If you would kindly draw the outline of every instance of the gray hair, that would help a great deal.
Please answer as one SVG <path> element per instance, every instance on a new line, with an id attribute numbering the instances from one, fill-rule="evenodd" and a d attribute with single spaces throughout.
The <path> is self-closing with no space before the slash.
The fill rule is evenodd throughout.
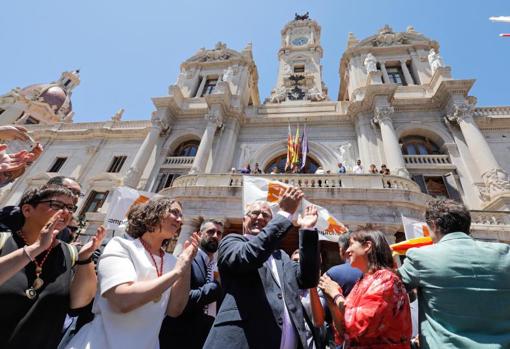
<path id="1" fill-rule="evenodd" d="M 344 254 L 347 249 L 348 249 L 350 241 L 350 237 L 351 233 L 350 232 L 346 232 L 346 233 L 339 235 L 338 240 L 338 244 L 341 251 L 343 251 Z"/>
<path id="2" fill-rule="evenodd" d="M 221 226 L 223 231 L 224 225 L 224 224 L 221 220 L 217 219 L 209 219 L 205 220 L 201 223 L 199 231 L 202 232 L 204 231 L 207 224 L 209 223 L 213 223 L 213 224 Z"/>
<path id="3" fill-rule="evenodd" d="M 244 215 L 246 216 L 247 215 L 252 211 L 254 207 L 258 205 L 258 206 L 262 207 L 266 206 L 268 208 L 271 213 L 271 218 L 272 216 L 272 211 L 269 202 L 262 200 L 257 200 L 247 205 Z"/>

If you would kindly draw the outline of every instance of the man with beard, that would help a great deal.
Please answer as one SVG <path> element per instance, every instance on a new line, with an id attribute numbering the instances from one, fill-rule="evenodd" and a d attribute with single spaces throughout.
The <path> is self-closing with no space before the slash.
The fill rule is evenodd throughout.
<path id="1" fill-rule="evenodd" d="M 217 277 L 216 254 L 218 246 L 223 234 L 223 223 L 218 220 L 211 219 L 203 222 L 200 227 L 200 248 L 192 264 L 190 292 L 188 302 L 186 308 L 178 318 L 166 317 L 162 325 L 160 332 L 160 348 L 183 348 L 198 349 L 202 348 L 211 327 L 214 321 L 219 304 L 217 304 L 222 294 L 221 286 Z"/>

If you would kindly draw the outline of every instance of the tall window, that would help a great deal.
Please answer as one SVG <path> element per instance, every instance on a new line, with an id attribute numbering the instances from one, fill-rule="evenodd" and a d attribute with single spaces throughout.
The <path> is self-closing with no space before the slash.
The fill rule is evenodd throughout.
<path id="1" fill-rule="evenodd" d="M 107 171 L 107 172 L 112 173 L 116 173 L 120 172 L 121 169 L 127 157 L 128 156 L 115 156 L 112 161 Z"/>
<path id="2" fill-rule="evenodd" d="M 48 172 L 57 173 L 62 167 L 67 159 L 66 157 L 57 157 L 54 162 L 53 164 L 48 171 Z"/>
<path id="3" fill-rule="evenodd" d="M 199 141 L 193 140 L 182 143 L 176 150 L 173 156 L 196 156 L 199 144 Z"/>
<path id="4" fill-rule="evenodd" d="M 212 94 L 217 84 L 218 80 L 218 78 L 207 78 L 207 79 L 201 94 L 202 97 L 206 95 Z"/>
<path id="5" fill-rule="evenodd" d="M 179 174 L 161 173 L 160 173 L 156 181 L 156 184 L 154 192 L 156 192 L 156 193 L 165 188 L 170 187 L 175 179 L 180 176 Z"/>
<path id="6" fill-rule="evenodd" d="M 455 173 L 448 173 L 443 176 L 435 176 L 413 175 L 412 179 L 419 185 L 422 192 L 436 198 L 449 198 L 460 202 L 462 201 L 461 196 L 458 189 L 460 186 L 455 178 Z"/>
<path id="7" fill-rule="evenodd" d="M 389 79 L 389 83 L 406 86 L 404 85 L 406 85 L 405 81 L 401 67 L 394 66 L 396 67 L 386 67 L 386 69 Z"/>
<path id="8" fill-rule="evenodd" d="M 409 136 L 401 139 L 402 147 L 402 153 L 405 155 L 435 155 L 442 154 L 438 146 L 428 138 L 420 136 Z"/>
<path id="9" fill-rule="evenodd" d="M 107 197 L 109 192 L 108 191 L 102 192 L 95 191 L 91 191 L 86 201 L 80 214 L 80 216 L 84 216 L 87 212 L 98 212 L 104 203 Z"/>

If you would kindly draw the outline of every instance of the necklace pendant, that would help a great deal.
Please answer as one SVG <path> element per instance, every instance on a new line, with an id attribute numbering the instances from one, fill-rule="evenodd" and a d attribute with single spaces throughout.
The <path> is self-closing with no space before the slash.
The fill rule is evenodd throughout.
<path id="1" fill-rule="evenodd" d="M 38 275 L 42 273 L 42 267 L 37 265 L 35 269 L 36 276 L 37 275 Z"/>
<path id="2" fill-rule="evenodd" d="M 157 303 L 161 300 L 162 296 L 160 295 L 154 299 L 153 302 L 156 303 Z"/>
<path id="3" fill-rule="evenodd" d="M 39 277 L 37 277 L 34 281 L 32 287 L 34 290 L 38 290 L 39 289 L 44 285 L 44 280 Z"/>
<path id="4" fill-rule="evenodd" d="M 37 293 L 34 287 L 30 287 L 25 291 L 26 297 L 32 300 L 36 298 L 37 297 Z"/>

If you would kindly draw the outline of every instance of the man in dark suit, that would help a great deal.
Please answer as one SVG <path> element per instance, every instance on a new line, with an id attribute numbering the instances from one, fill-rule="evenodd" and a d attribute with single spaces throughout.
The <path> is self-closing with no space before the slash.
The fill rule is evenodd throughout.
<path id="1" fill-rule="evenodd" d="M 201 349 L 207 337 L 216 315 L 216 311 L 222 292 L 220 284 L 217 276 L 217 268 L 215 254 L 223 234 L 223 222 L 212 219 L 204 221 L 201 225 L 200 230 L 201 237 L 200 244 L 200 248 L 192 263 L 189 298 L 185 310 L 178 318 L 166 317 L 162 325 L 160 332 L 160 348 L 174 348 Z"/>
<path id="2" fill-rule="evenodd" d="M 306 348 L 306 336 L 302 308 L 298 291 L 317 286 L 320 268 L 317 231 L 313 228 L 317 221 L 317 208 L 312 205 L 306 208 L 303 217 L 298 218 L 301 259 L 299 263 L 292 261 L 286 253 L 278 248 L 282 239 L 288 234 L 292 227 L 291 217 L 297 209 L 303 196 L 302 190 L 294 188 L 287 188 L 280 201 L 280 210 L 273 219 L 271 210 L 267 202 L 256 202 L 249 206 L 243 219 L 244 235 L 232 234 L 225 237 L 220 244 L 218 255 L 218 265 L 225 296 L 204 347 L 208 349 L 234 348 L 238 349 L 251 348 L 275 349 L 282 348 Z"/>

